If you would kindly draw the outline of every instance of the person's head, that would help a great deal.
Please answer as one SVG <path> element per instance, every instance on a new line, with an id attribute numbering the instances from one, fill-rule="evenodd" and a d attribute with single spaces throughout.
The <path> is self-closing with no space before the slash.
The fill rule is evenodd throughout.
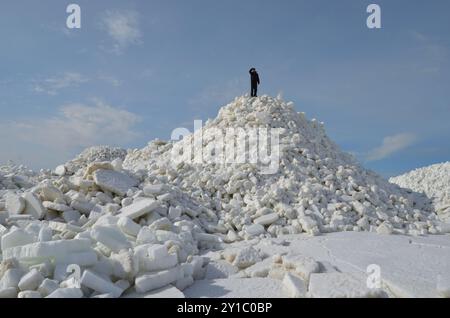
<path id="1" fill-rule="evenodd" d="M 250 72 L 256 72 L 256 69 L 255 68 L 251 68 Z"/>

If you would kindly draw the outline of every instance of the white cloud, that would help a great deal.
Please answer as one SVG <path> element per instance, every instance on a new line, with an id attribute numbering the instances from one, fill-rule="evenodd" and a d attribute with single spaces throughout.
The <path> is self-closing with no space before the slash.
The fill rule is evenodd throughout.
<path id="1" fill-rule="evenodd" d="M 67 160 L 83 148 L 95 145 L 103 145 L 122 146 L 140 136 L 133 127 L 141 120 L 138 116 L 125 110 L 108 105 L 96 99 L 91 105 L 81 104 L 63 105 L 55 116 L 47 118 L 24 118 L 14 122 L 0 122 L 0 148 L 9 150 L 0 152 L 0 162 L 5 162 L 11 159 L 24 163 L 33 167 L 51 167 Z"/>
<path id="2" fill-rule="evenodd" d="M 366 161 L 378 161 L 386 158 L 398 152 L 407 148 L 413 144 L 417 141 L 416 135 L 409 133 L 402 133 L 395 135 L 386 137 L 383 141 L 382 145 L 370 151 L 366 157 Z"/>
<path id="3" fill-rule="evenodd" d="M 39 81 L 34 80 L 34 84 L 33 91 L 40 93 L 45 93 L 51 95 L 57 95 L 60 90 L 65 89 L 71 87 L 77 87 L 80 85 L 89 81 L 88 77 L 85 77 L 79 73 L 73 72 L 66 72 L 61 75 L 52 77 Z"/>
<path id="4" fill-rule="evenodd" d="M 114 42 L 113 52 L 120 54 L 124 49 L 131 45 L 141 43 L 142 34 L 139 27 L 139 14 L 135 11 L 128 10 L 124 11 L 125 10 L 118 11 L 108 10 L 102 15 L 100 25 L 103 30 L 107 32 Z"/>
<path id="5" fill-rule="evenodd" d="M 109 84 L 115 87 L 119 87 L 122 83 L 122 81 L 111 75 L 105 74 L 100 74 L 91 78 L 76 72 L 66 72 L 46 79 L 33 81 L 33 91 L 40 93 L 44 93 L 50 95 L 57 95 L 61 90 L 66 89 L 73 87 L 78 87 L 83 84 L 89 82 L 96 80 L 104 82 Z"/>

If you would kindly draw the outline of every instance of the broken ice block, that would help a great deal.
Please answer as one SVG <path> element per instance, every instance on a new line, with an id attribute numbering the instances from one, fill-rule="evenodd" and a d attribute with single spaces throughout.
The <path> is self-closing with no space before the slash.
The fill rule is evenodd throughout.
<path id="1" fill-rule="evenodd" d="M 170 284 L 174 282 L 179 278 L 180 271 L 181 270 L 177 267 L 171 269 L 150 274 L 144 274 L 136 278 L 135 283 L 136 292 L 143 293 L 160 288 Z"/>

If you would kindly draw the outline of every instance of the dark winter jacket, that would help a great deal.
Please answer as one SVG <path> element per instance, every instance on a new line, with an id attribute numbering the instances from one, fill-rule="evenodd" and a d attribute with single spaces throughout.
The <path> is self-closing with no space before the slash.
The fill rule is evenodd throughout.
<path id="1" fill-rule="evenodd" d="M 251 69 L 249 72 L 251 76 L 251 83 L 254 87 L 255 86 L 260 84 L 260 79 L 258 73 L 255 71 L 257 70 Z"/>

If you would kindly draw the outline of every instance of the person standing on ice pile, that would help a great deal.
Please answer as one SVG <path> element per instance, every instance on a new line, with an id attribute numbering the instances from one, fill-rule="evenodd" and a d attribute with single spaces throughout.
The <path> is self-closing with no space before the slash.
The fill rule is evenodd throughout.
<path id="1" fill-rule="evenodd" d="M 251 97 L 257 97 L 257 93 L 258 85 L 260 84 L 260 80 L 259 75 L 256 70 L 255 68 L 251 68 L 249 72 L 251 77 Z"/>

